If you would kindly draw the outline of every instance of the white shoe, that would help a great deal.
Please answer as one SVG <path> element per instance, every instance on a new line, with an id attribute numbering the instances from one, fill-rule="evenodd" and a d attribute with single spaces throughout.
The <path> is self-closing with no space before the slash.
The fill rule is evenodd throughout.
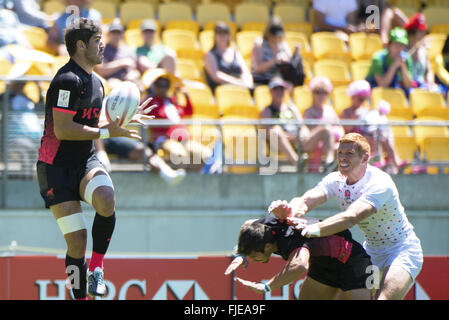
<path id="1" fill-rule="evenodd" d="M 184 178 L 186 174 L 185 170 L 181 168 L 180 169 L 168 171 L 169 172 L 163 171 L 161 170 L 159 175 L 160 175 L 167 184 L 171 185 L 175 185 L 181 182 Z"/>
<path id="2" fill-rule="evenodd" d="M 88 294 L 92 296 L 98 296 L 103 297 L 106 293 L 106 287 L 104 281 L 104 274 L 103 270 L 99 267 L 96 267 L 94 271 L 93 272 L 88 270 L 87 272 L 88 288 Z"/>

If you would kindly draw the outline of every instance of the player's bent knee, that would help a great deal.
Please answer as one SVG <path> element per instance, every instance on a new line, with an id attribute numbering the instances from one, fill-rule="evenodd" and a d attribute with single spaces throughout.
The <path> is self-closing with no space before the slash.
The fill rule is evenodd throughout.
<path id="1" fill-rule="evenodd" d="M 112 189 L 108 187 L 100 187 L 96 189 L 96 190 L 93 197 L 93 202 L 92 204 L 95 210 L 100 214 L 108 216 L 113 214 L 115 210 L 115 197 L 113 189 Z"/>
<path id="2" fill-rule="evenodd" d="M 92 205 L 93 205 L 93 201 L 94 193 L 98 188 L 105 189 L 111 189 L 112 195 L 113 195 L 114 188 L 112 182 L 110 178 L 107 174 L 101 174 L 94 176 L 87 184 L 84 193 L 84 200 L 88 203 Z M 106 192 L 96 192 L 96 196 L 101 195 Z M 103 188 L 103 187 L 107 187 L 108 188 Z"/>

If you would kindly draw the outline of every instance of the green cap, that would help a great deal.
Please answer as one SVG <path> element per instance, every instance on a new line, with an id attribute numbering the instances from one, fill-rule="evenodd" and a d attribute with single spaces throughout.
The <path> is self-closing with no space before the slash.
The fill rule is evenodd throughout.
<path id="1" fill-rule="evenodd" d="M 405 29 L 399 27 L 395 27 L 390 31 L 389 38 L 389 42 L 397 42 L 405 45 L 406 46 L 410 45 L 409 44 L 407 32 Z"/>

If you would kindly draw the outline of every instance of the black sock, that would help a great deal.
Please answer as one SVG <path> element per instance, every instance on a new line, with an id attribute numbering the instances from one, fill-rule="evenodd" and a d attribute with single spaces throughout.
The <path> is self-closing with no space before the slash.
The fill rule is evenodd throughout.
<path id="1" fill-rule="evenodd" d="M 71 257 L 66 254 L 65 264 L 66 266 L 66 272 L 71 282 L 71 286 L 73 295 L 75 299 L 81 299 L 85 298 L 87 294 L 86 289 L 86 284 L 87 280 L 86 277 L 87 265 L 84 257 L 80 259 L 76 259 Z"/>
<path id="2" fill-rule="evenodd" d="M 96 213 L 94 220 L 92 229 L 93 247 L 93 252 L 104 255 L 108 249 L 109 243 L 113 233 L 115 225 L 116 217 L 115 218 L 115 211 L 112 216 L 108 217 L 101 216 L 100 214 Z"/>

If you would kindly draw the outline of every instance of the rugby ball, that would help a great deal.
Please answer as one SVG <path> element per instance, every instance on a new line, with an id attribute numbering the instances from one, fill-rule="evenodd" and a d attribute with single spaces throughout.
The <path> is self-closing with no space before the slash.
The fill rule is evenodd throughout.
<path id="1" fill-rule="evenodd" d="M 105 111 L 108 122 L 113 122 L 118 116 L 120 119 L 119 125 L 123 126 L 129 123 L 133 116 L 135 115 L 140 104 L 140 91 L 136 84 L 132 82 L 128 81 L 124 81 L 119 85 L 113 89 L 112 89 L 107 98 Z"/>

